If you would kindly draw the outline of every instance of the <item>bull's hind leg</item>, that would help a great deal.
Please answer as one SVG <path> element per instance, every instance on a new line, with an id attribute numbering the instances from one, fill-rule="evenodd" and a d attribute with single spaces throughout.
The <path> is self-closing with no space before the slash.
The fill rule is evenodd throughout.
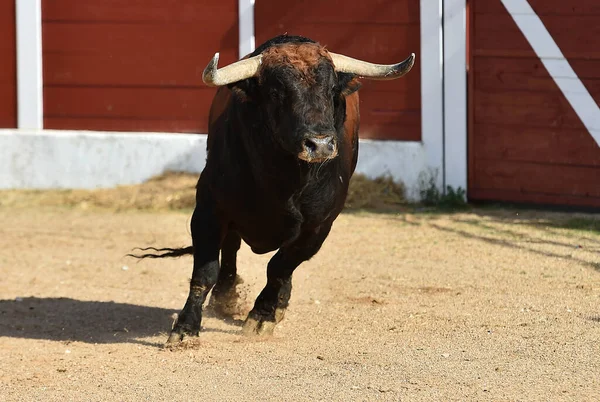
<path id="1" fill-rule="evenodd" d="M 212 202 L 206 201 L 197 205 L 192 216 L 191 226 L 192 240 L 194 251 L 193 271 L 190 286 L 189 295 L 184 307 L 175 322 L 167 343 L 176 343 L 183 340 L 185 336 L 198 336 L 201 327 L 202 313 L 202 307 L 208 293 L 217 281 L 219 270 L 219 261 L 218 261 L 222 229 L 212 207 Z"/>
<path id="2" fill-rule="evenodd" d="M 268 263 L 267 272 L 267 284 L 258 297 L 243 326 L 242 332 L 246 335 L 270 335 L 276 326 L 283 318 L 289 303 L 292 287 L 292 273 L 301 263 L 310 259 L 317 253 L 330 231 L 331 225 L 318 227 L 315 231 L 301 234 L 299 238 L 291 244 L 281 248 Z"/>
<path id="3" fill-rule="evenodd" d="M 241 283 L 241 279 L 237 274 L 237 268 L 236 264 L 237 254 L 241 244 L 241 239 L 239 235 L 233 231 L 229 231 L 224 239 L 221 250 L 221 265 L 217 281 L 212 291 L 209 306 L 217 315 L 224 317 L 231 317 L 239 313 L 238 308 L 238 294 L 235 286 Z"/>

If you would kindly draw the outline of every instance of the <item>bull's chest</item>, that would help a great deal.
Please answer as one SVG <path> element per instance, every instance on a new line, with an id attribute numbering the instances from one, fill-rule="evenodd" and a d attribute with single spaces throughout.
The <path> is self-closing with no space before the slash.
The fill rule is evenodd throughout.
<path id="1" fill-rule="evenodd" d="M 285 245 L 291 243 L 298 237 L 302 230 L 303 226 L 302 216 L 298 216 L 292 213 L 280 211 L 255 210 L 253 214 L 244 216 L 232 223 L 232 228 L 237 231 L 247 244 L 252 248 L 255 253 L 261 254 L 276 250 Z"/>

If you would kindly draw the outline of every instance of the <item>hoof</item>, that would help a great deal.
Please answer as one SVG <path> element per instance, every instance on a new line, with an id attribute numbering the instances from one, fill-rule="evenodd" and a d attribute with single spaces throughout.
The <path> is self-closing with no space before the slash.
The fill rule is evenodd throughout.
<path id="1" fill-rule="evenodd" d="M 242 335 L 251 337 L 256 336 L 272 336 L 276 323 L 271 321 L 267 321 L 257 320 L 253 318 L 247 318 L 242 328 Z"/>
<path id="2" fill-rule="evenodd" d="M 179 343 L 183 341 L 185 335 L 174 332 L 172 332 L 166 342 L 167 345 L 174 345 Z"/>
<path id="3" fill-rule="evenodd" d="M 180 343 L 189 337 L 198 337 L 200 331 L 198 323 L 197 327 L 199 328 L 193 329 L 189 324 L 181 323 L 180 320 L 181 316 L 176 315 L 173 323 L 171 332 L 166 342 L 166 345 L 172 346 Z M 196 325 L 193 326 L 196 327 Z"/>
<path id="4" fill-rule="evenodd" d="M 251 312 L 248 317 L 244 323 L 242 329 L 242 334 L 246 336 L 269 336 L 273 335 L 274 330 L 276 326 L 284 317 L 285 309 L 276 309 L 275 314 L 275 320 L 273 321 L 260 316 L 254 315 Z"/>

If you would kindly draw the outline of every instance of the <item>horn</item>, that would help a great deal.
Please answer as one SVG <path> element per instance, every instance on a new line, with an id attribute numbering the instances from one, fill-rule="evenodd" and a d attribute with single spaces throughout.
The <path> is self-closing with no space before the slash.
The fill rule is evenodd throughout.
<path id="1" fill-rule="evenodd" d="M 204 70 L 202 78 L 204 83 L 209 86 L 221 86 L 246 79 L 255 76 L 261 63 L 261 55 L 259 55 L 238 61 L 219 69 L 217 67 L 219 59 L 219 53 L 217 52 L 208 64 Z"/>
<path id="2" fill-rule="evenodd" d="M 331 57 L 335 67 L 336 71 L 341 72 L 355 74 L 362 78 L 378 80 L 390 80 L 400 78 L 409 72 L 413 66 L 415 61 L 415 54 L 411 53 L 409 57 L 400 63 L 388 65 L 375 64 L 353 58 L 343 55 L 330 52 Z"/>

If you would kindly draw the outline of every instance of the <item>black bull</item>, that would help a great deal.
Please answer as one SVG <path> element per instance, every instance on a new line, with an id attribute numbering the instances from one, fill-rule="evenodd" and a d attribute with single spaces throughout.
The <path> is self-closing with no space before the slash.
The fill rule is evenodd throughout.
<path id="1" fill-rule="evenodd" d="M 242 239 L 258 254 L 278 250 L 267 265 L 267 284 L 259 295 L 243 326 L 244 334 L 269 334 L 283 317 L 291 295 L 293 271 L 303 262 L 314 256 L 321 247 L 344 204 L 350 179 L 357 164 L 359 118 L 358 77 L 373 79 L 395 79 L 407 73 L 414 63 L 414 55 L 395 65 L 377 65 L 329 52 L 322 46 L 304 37 L 280 36 L 266 42 L 244 59 L 222 69 L 217 69 L 218 53 L 207 67 L 202 78 L 208 85 L 219 86 L 210 110 L 206 164 L 197 184 L 196 205 L 191 222 L 192 246 L 180 249 L 153 249 L 163 254 L 145 254 L 139 257 L 174 257 L 193 253 L 193 270 L 188 298 L 173 327 L 168 342 L 179 342 L 186 336 L 198 336 L 201 326 L 202 306 L 212 288 L 210 304 L 217 313 L 227 314 L 228 306 L 235 304 L 236 258 Z"/>

